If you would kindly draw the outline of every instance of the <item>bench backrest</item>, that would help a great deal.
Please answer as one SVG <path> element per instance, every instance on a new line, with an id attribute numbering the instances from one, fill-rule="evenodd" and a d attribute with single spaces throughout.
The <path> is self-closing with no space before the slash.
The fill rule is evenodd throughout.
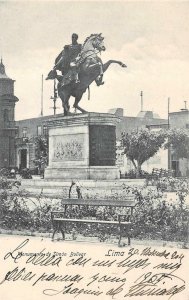
<path id="1" fill-rule="evenodd" d="M 61 204 L 64 205 L 77 205 L 96 206 L 105 206 L 124 207 L 133 207 L 136 205 L 135 196 L 133 195 L 130 195 L 126 196 L 125 200 L 121 200 L 107 199 L 108 200 L 102 199 L 76 199 L 74 198 L 62 199 Z"/>
<path id="2" fill-rule="evenodd" d="M 55 216 L 61 215 L 66 216 L 67 206 L 77 205 L 80 206 L 96 206 L 115 207 L 125 207 L 130 208 L 131 212 L 131 216 L 133 214 L 133 210 L 136 204 L 135 197 L 136 196 L 132 195 L 126 197 L 125 200 L 118 200 L 106 199 L 108 200 L 100 199 L 102 200 L 96 199 L 75 199 L 71 198 L 66 199 L 62 199 L 62 203 L 60 204 L 65 207 L 64 211 L 60 211 L 60 210 L 51 212 L 51 219 L 53 220 Z M 125 214 L 118 214 L 120 215 L 118 217 L 120 221 L 120 216 Z"/>
<path id="3" fill-rule="evenodd" d="M 163 177 L 173 176 L 174 172 L 173 170 L 167 169 L 169 170 L 163 169 L 161 169 L 153 168 L 152 172 L 152 176 Z"/>

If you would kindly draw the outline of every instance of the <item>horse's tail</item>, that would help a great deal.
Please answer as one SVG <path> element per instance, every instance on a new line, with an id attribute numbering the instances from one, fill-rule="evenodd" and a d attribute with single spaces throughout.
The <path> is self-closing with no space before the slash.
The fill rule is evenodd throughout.
<path id="1" fill-rule="evenodd" d="M 88 100 L 90 100 L 90 86 L 88 86 Z"/>

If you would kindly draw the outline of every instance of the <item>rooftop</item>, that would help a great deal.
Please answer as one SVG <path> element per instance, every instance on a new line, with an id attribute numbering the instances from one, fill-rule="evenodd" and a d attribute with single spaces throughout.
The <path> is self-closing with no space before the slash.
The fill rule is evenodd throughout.
<path id="1" fill-rule="evenodd" d="M 181 111 L 171 112 L 169 113 L 170 115 L 175 114 L 189 114 L 189 110 L 186 108 L 182 109 L 179 110 Z"/>
<path id="2" fill-rule="evenodd" d="M 140 111 L 137 115 L 138 118 L 155 118 L 159 119 L 160 118 L 158 114 L 153 112 L 154 111 Z"/>

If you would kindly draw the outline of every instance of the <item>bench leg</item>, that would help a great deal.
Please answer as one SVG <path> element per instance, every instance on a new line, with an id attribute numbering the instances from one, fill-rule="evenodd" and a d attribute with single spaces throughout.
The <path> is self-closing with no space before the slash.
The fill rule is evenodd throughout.
<path id="1" fill-rule="evenodd" d="M 122 230 L 122 226 L 120 222 L 119 227 L 119 231 L 120 229 L 119 235 L 118 246 L 121 246 Z M 131 239 L 130 235 L 129 228 L 127 228 L 127 233 L 128 241 L 128 245 L 132 244 L 131 243 Z"/>
<path id="2" fill-rule="evenodd" d="M 122 231 L 121 221 L 120 223 L 119 221 L 119 237 L 118 244 L 119 248 L 121 245 Z"/>
<path id="3" fill-rule="evenodd" d="M 62 234 L 62 239 L 65 240 L 65 234 L 60 224 L 60 230 Z"/>
<path id="4" fill-rule="evenodd" d="M 56 232 L 58 231 L 56 227 L 53 232 L 52 239 L 52 241 L 54 241 L 54 237 Z"/>
<path id="5" fill-rule="evenodd" d="M 128 245 L 132 244 L 131 243 L 130 233 L 128 231 Z"/>
<path id="6" fill-rule="evenodd" d="M 54 241 L 54 237 L 56 232 L 61 231 L 62 235 L 62 239 L 65 240 L 65 234 L 60 223 L 59 221 L 57 225 L 54 225 L 54 229 L 52 237 L 52 241 Z"/>
<path id="7" fill-rule="evenodd" d="M 128 239 L 128 245 L 131 245 L 131 240 L 130 227 L 132 225 L 128 225 L 127 235 Z"/>
<path id="8" fill-rule="evenodd" d="M 120 233 L 118 243 L 119 248 L 121 245 L 121 237 L 122 237 Z"/>

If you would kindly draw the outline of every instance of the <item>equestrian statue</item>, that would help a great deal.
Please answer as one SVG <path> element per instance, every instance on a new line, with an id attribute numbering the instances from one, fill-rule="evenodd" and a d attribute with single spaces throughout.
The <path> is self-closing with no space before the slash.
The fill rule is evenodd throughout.
<path id="1" fill-rule="evenodd" d="M 106 50 L 104 43 L 104 38 L 101 33 L 99 34 L 92 34 L 85 40 L 83 46 L 77 42 L 78 36 L 75 32 L 72 35 L 72 44 L 64 46 L 64 49 L 60 53 L 55 60 L 55 64 L 53 70 L 50 71 L 46 79 L 57 79 L 58 83 L 57 88 L 59 97 L 61 98 L 64 112 L 64 115 L 70 115 L 70 109 L 69 100 L 70 96 L 74 96 L 75 100 L 73 107 L 83 113 L 87 112 L 78 105 L 83 95 L 89 87 L 94 80 L 98 86 L 103 85 L 103 74 L 109 67 L 113 63 L 119 64 L 122 67 L 126 67 L 126 65 L 120 61 L 114 60 L 110 60 L 103 64 L 102 59 L 97 55 Z M 57 70 L 58 71 L 62 74 L 58 74 Z"/>

